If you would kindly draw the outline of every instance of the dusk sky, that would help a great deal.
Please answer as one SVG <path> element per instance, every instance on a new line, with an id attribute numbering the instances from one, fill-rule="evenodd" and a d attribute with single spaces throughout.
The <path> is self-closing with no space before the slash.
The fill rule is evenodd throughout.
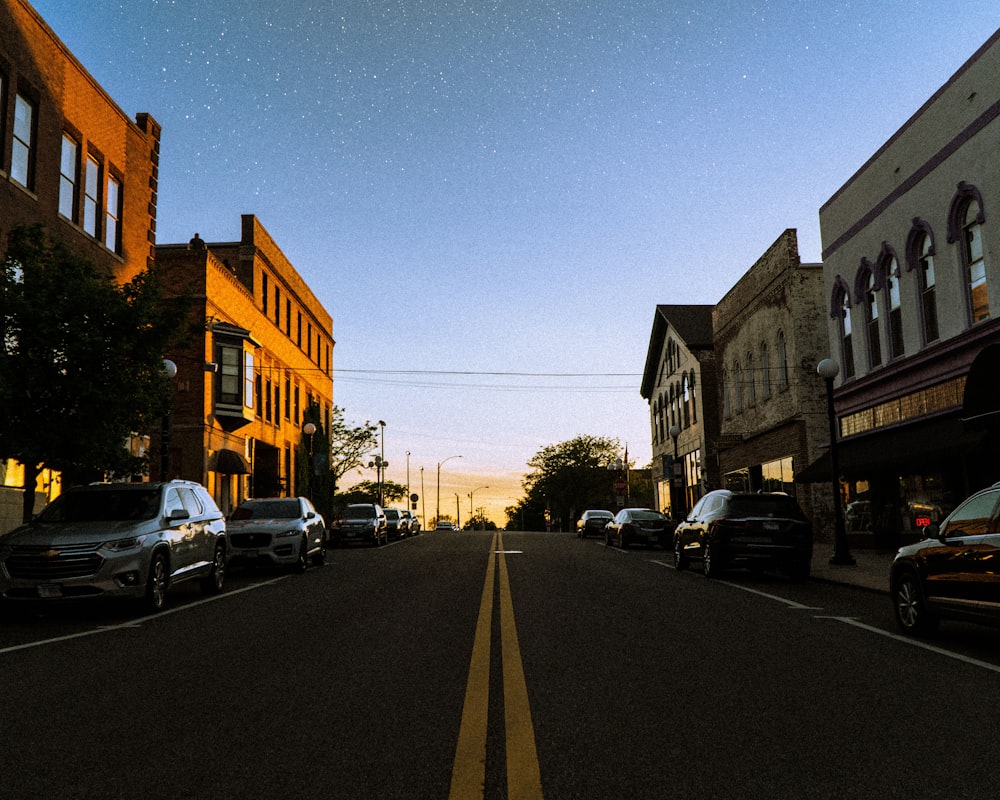
<path id="1" fill-rule="evenodd" d="M 997 0 L 774 1 L 442 0 L 280 0 L 271 4 L 218 0 L 34 0 L 33 6 L 128 116 L 148 111 L 162 126 L 157 242 L 238 241 L 241 214 L 255 214 L 334 318 L 335 402 L 352 422 L 384 420 L 388 479 L 405 484 L 408 450 L 411 489 L 418 491 L 423 466 L 428 517 L 432 516 L 437 462 L 457 454 L 442 471 L 442 511 L 453 512 L 457 492 L 466 518 L 470 491 L 496 522 L 519 495 L 527 461 L 543 447 L 585 434 L 618 438 L 639 467 L 651 460 L 648 407 L 638 393 L 656 304 L 715 304 L 786 228 L 797 228 L 802 261 L 820 261 L 818 209 L 1000 26 Z"/>

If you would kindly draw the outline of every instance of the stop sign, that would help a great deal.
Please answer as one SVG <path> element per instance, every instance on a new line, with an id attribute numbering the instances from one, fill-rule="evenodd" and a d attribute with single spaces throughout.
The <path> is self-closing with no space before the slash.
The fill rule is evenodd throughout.
<path id="1" fill-rule="evenodd" d="M 616 493 L 621 494 L 625 492 L 626 486 L 626 482 L 622 479 L 616 479 L 614 483 L 614 489 Z"/>

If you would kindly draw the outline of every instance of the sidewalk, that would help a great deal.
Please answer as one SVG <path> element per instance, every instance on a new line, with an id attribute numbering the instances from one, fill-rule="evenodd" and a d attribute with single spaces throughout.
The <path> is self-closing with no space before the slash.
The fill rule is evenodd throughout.
<path id="1" fill-rule="evenodd" d="M 856 560 L 856 565 L 831 565 L 832 545 L 818 544 L 814 551 L 811 570 L 811 579 L 816 580 L 850 585 L 888 593 L 889 569 L 895 555 L 895 551 L 889 552 L 864 548 L 851 550 L 851 555 Z"/>

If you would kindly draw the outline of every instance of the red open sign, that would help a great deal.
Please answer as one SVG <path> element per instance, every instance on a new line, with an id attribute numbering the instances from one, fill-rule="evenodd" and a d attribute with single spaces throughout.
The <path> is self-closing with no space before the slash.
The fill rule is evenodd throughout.
<path id="1" fill-rule="evenodd" d="M 917 528 L 923 528 L 927 527 L 931 525 L 931 517 L 921 516 L 923 517 L 916 517 L 915 524 Z"/>

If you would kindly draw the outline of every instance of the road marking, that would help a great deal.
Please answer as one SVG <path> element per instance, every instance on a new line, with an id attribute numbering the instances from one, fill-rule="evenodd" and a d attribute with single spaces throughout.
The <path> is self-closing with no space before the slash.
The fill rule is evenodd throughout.
<path id="1" fill-rule="evenodd" d="M 1000 673 L 1000 665 L 994 664 L 953 652 L 937 646 L 905 636 L 882 630 L 876 627 L 861 622 L 855 618 L 830 616 L 825 617 L 817 616 L 816 619 L 832 619 L 884 637 L 968 664 L 986 669 L 993 672 Z"/>
<path id="2" fill-rule="evenodd" d="M 497 532 L 493 537 L 480 606 L 452 775 L 449 800 L 471 800 L 485 797 L 486 748 L 489 696 L 490 654 L 494 589 L 498 572 L 499 578 L 500 623 L 506 753 L 507 797 L 511 800 L 542 800 L 541 781 L 529 704 L 517 633 L 505 556 L 509 551 L 503 549 L 501 533 Z"/>
<path id="3" fill-rule="evenodd" d="M 93 629 L 76 633 L 0 648 L 0 656 L 13 652 L 100 634 L 131 628 L 139 628 L 146 623 L 208 603 L 226 599 L 242 593 L 264 587 L 287 578 L 289 576 L 280 576 L 265 582 L 211 596 L 180 606 L 173 606 L 151 615 L 114 625 L 103 625 Z"/>

